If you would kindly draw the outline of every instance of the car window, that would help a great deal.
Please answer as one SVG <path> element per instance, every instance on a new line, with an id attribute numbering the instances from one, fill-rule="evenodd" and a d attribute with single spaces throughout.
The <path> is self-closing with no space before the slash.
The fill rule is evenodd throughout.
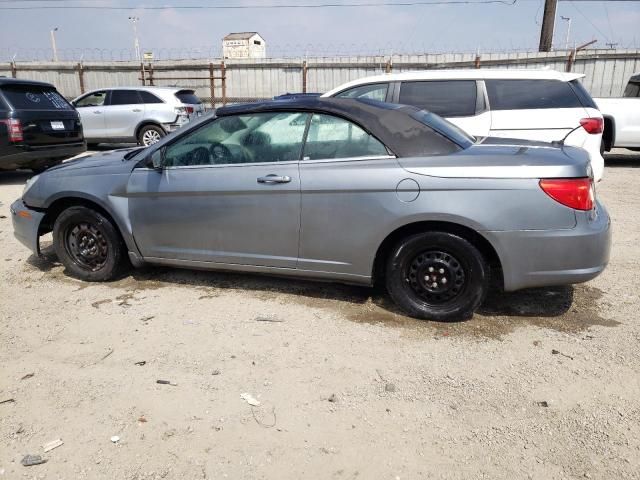
<path id="1" fill-rule="evenodd" d="M 76 107 L 93 107 L 105 105 L 104 104 L 106 97 L 106 91 L 98 91 L 100 92 L 95 92 L 88 95 L 82 98 L 75 103 Z"/>
<path id="2" fill-rule="evenodd" d="M 556 108 L 576 108 L 582 106 L 577 96 L 567 82 L 556 80 L 486 80 L 487 89 L 491 110 L 539 109 Z"/>
<path id="3" fill-rule="evenodd" d="M 344 119 L 324 114 L 313 114 L 311 120 L 303 154 L 304 160 L 348 158 L 370 156 L 387 156 L 388 152 L 385 146 L 374 137 L 366 132 L 358 126 Z"/>
<path id="4" fill-rule="evenodd" d="M 202 102 L 193 90 L 183 90 L 175 93 L 175 95 L 182 103 L 187 104 L 201 104 Z"/>
<path id="5" fill-rule="evenodd" d="M 640 83 L 635 83 L 629 82 L 625 89 L 623 96 L 624 97 L 640 97 Z"/>
<path id="6" fill-rule="evenodd" d="M 576 79 L 569 82 L 575 93 L 578 97 L 581 103 L 585 107 L 598 109 L 597 105 L 591 96 L 579 80 Z"/>
<path id="7" fill-rule="evenodd" d="M 162 100 L 150 92 L 143 90 L 138 91 L 142 99 L 142 102 L 146 104 L 160 103 L 164 103 Z"/>
<path id="8" fill-rule="evenodd" d="M 280 112 L 278 113 L 261 113 L 220 117 L 183 137 L 168 147 L 165 152 L 164 164 L 168 166 L 181 166 L 254 163 L 265 162 L 298 161 L 300 157 L 308 114 L 302 113 Z"/>
<path id="9" fill-rule="evenodd" d="M 136 90 L 112 90 L 111 93 L 110 105 L 127 105 L 138 104 L 143 103 Z"/>
<path id="10" fill-rule="evenodd" d="M 373 84 L 358 86 L 342 92 L 335 96 L 339 98 L 366 98 L 381 101 L 385 101 L 386 99 L 389 83 L 381 83 L 379 84 Z"/>
<path id="11" fill-rule="evenodd" d="M 4 85 L 2 90 L 7 101 L 15 110 L 72 110 L 73 108 L 54 88 L 36 85 Z"/>
<path id="12" fill-rule="evenodd" d="M 413 106 L 430 111 L 444 117 L 453 117 L 474 116 L 476 109 L 476 103 L 477 89 L 475 80 L 446 80 L 442 81 L 426 81 L 402 82 L 399 97 L 399 103 Z"/>

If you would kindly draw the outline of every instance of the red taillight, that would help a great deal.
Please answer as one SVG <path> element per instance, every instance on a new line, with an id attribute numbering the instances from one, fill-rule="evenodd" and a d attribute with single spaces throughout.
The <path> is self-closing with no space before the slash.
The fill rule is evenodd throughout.
<path id="1" fill-rule="evenodd" d="M 588 178 L 575 178 L 571 179 L 544 179 L 540 180 L 539 184 L 541 188 L 545 193 L 558 202 L 568 207 L 578 210 L 583 210 L 587 211 L 593 208 L 595 200 L 595 194 L 592 180 Z"/>
<path id="2" fill-rule="evenodd" d="M 590 134 L 598 134 L 603 132 L 604 126 L 604 122 L 603 118 L 582 118 L 580 121 L 581 126 Z"/>
<path id="3" fill-rule="evenodd" d="M 190 114 L 194 112 L 194 108 L 191 106 L 188 106 L 184 107 L 186 111 L 186 112 Z"/>
<path id="4" fill-rule="evenodd" d="M 11 142 L 19 142 L 23 141 L 23 132 L 21 123 L 19 119 L 14 119 L 10 118 L 5 120 L 0 120 L 0 123 L 4 123 L 7 127 L 8 135 L 8 140 Z"/>

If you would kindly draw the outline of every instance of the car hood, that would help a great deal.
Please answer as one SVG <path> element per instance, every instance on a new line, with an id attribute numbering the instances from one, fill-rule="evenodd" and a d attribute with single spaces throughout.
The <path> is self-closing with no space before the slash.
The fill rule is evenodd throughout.
<path id="1" fill-rule="evenodd" d="M 417 174 L 442 177 L 471 178 L 571 178 L 592 176 L 588 153 L 582 149 L 568 146 L 542 142 L 502 138 L 483 138 L 470 147 L 450 155 L 413 158 L 399 158 L 398 162 L 408 171 Z"/>
<path id="2" fill-rule="evenodd" d="M 141 149 L 138 147 L 102 152 L 80 157 L 66 161 L 58 165 L 47 170 L 47 173 L 58 175 L 63 175 L 79 169 L 99 169 L 111 172 L 115 169 L 116 171 L 127 170 L 131 170 L 137 161 L 143 157 L 136 156 L 128 161 L 125 157 L 129 152 Z M 85 174 L 89 172 L 82 172 Z"/>

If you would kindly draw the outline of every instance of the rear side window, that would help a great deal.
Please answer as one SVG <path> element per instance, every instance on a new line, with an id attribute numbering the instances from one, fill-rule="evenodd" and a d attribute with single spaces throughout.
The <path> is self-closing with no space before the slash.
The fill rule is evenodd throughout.
<path id="1" fill-rule="evenodd" d="M 444 117 L 455 117 L 474 116 L 476 109 L 476 103 L 477 89 L 475 80 L 450 80 L 445 81 L 428 81 L 402 82 L 399 98 L 399 103 L 413 106 L 430 111 Z"/>
<path id="2" fill-rule="evenodd" d="M 73 107 L 55 89 L 34 85 L 5 85 L 2 89 L 4 95 L 8 103 L 16 110 L 73 110 Z"/>
<path id="3" fill-rule="evenodd" d="M 385 102 L 389 85 L 386 83 L 381 83 L 379 84 L 372 84 L 355 87 L 339 93 L 336 97 L 341 98 L 350 98 L 354 99 L 359 98 L 365 98 Z"/>
<path id="4" fill-rule="evenodd" d="M 198 97 L 193 90 L 183 90 L 175 93 L 175 96 L 184 104 L 201 104 L 202 102 Z"/>
<path id="5" fill-rule="evenodd" d="M 322 114 L 314 114 L 311 119 L 303 154 L 305 160 L 332 159 L 374 156 L 388 156 L 387 148 L 374 137 L 363 130 L 358 126 L 344 119 Z"/>
<path id="6" fill-rule="evenodd" d="M 573 88 L 580 101 L 584 107 L 597 109 L 598 108 L 590 94 L 588 92 L 579 80 L 576 79 L 570 82 L 571 87 Z"/>
<path id="7" fill-rule="evenodd" d="M 111 90 L 111 96 L 110 105 L 125 105 L 138 104 L 143 103 L 137 91 L 133 90 Z"/>
<path id="8" fill-rule="evenodd" d="M 147 91 L 141 90 L 139 93 L 142 99 L 143 103 L 147 104 L 160 103 L 164 103 L 162 100 L 153 94 Z"/>
<path id="9" fill-rule="evenodd" d="M 626 97 L 640 97 L 640 83 L 635 83 L 629 82 L 626 88 L 625 89 L 623 96 Z"/>
<path id="10" fill-rule="evenodd" d="M 486 80 L 487 89 L 491 110 L 541 109 L 556 108 L 576 108 L 583 107 L 570 85 L 566 82 L 555 80 Z"/>

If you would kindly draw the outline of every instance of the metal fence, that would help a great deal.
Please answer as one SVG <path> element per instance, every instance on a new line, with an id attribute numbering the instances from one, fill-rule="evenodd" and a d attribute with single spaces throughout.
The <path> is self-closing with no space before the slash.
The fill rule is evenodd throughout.
<path id="1" fill-rule="evenodd" d="M 141 64 L 135 61 L 109 62 L 14 62 L 0 63 L 0 75 L 45 81 L 54 84 L 64 96 L 72 98 L 92 89 L 119 86 L 145 85 L 190 87 L 195 89 L 200 97 L 210 106 L 265 99 L 287 92 L 323 92 L 348 81 L 385 72 L 399 72 L 415 70 L 457 68 L 547 68 L 563 71 L 568 70 L 585 74 L 584 85 L 594 97 L 621 96 L 629 76 L 640 70 L 640 49 L 626 50 L 582 50 L 570 60 L 571 52 L 557 51 L 547 53 L 531 52 L 476 54 L 446 54 L 388 55 L 238 60 L 189 60 L 159 61 Z"/>

